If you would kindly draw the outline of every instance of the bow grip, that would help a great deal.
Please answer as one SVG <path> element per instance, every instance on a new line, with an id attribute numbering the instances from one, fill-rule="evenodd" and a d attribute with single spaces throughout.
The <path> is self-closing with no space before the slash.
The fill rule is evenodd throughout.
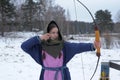
<path id="1" fill-rule="evenodd" d="M 98 28 L 96 28 L 95 31 L 95 40 L 96 42 L 100 42 L 100 34 Z M 96 54 L 99 58 L 100 56 L 100 47 L 98 47 L 97 46 L 96 51 L 97 49 Z"/>

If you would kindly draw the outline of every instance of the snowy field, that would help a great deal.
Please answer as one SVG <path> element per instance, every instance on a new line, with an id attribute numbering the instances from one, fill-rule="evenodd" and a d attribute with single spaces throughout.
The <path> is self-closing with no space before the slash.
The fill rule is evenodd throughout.
<path id="1" fill-rule="evenodd" d="M 10 33 L 9 36 L 5 37 L 0 37 L 0 73 L 0 80 L 39 80 L 40 70 L 41 72 L 41 66 L 36 63 L 29 55 L 22 51 L 20 47 L 21 43 L 29 38 L 38 34 L 40 34 L 41 33 L 24 32 L 20 32 L 18 33 Z M 95 54 L 95 52 L 85 52 L 81 54 L 77 54 L 67 65 L 69 67 L 71 75 L 72 80 L 86 80 L 90 80 L 91 77 L 95 68 L 97 62 L 97 58 Z M 100 72 L 101 62 L 108 62 L 110 60 L 120 60 L 120 44 L 119 46 L 116 42 L 115 44 L 117 44 L 117 48 L 115 45 L 111 45 L 113 46 L 112 49 L 107 49 L 101 48 L 101 58 L 99 64 L 99 66 L 95 75 L 93 79 L 94 80 L 99 80 L 100 76 Z M 110 68 L 110 80 L 120 80 L 120 71 L 115 70 Z M 94 38 L 92 37 L 80 37 L 79 40 L 68 40 L 71 42 L 93 42 L 94 40 Z M 83 59 L 83 67 L 82 64 L 81 59 L 82 61 Z M 83 75 L 83 71 L 84 69 L 84 74 L 86 75 Z M 104 45 L 104 42 L 101 43 Z M 118 41 L 120 42 L 119 39 Z M 85 76 L 85 79 L 84 78 Z"/>

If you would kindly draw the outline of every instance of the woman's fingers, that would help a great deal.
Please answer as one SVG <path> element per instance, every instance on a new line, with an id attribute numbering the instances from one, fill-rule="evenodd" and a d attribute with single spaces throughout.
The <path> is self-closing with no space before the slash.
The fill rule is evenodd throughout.
<path id="1" fill-rule="evenodd" d="M 101 47 L 101 43 L 100 42 L 96 42 L 95 40 L 94 44 L 95 48 L 100 48 Z"/>
<path id="2" fill-rule="evenodd" d="M 45 34 L 40 37 L 42 41 L 43 40 L 48 40 L 50 38 L 50 34 L 48 33 Z"/>

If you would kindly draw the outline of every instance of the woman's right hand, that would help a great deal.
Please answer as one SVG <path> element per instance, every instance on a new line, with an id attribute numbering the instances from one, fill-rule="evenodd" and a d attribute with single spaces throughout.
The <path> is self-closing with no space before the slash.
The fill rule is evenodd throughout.
<path id="1" fill-rule="evenodd" d="M 48 33 L 45 34 L 41 36 L 40 37 L 41 40 L 45 40 L 45 41 L 49 39 L 50 38 L 50 34 Z"/>

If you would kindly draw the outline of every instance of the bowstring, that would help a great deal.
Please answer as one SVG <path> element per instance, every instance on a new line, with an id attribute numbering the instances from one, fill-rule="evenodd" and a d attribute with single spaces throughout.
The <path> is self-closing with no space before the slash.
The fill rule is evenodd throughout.
<path id="1" fill-rule="evenodd" d="M 74 9 L 75 7 L 74 11 L 75 9 L 75 14 L 76 20 L 77 22 L 77 12 L 75 0 L 73 0 L 74 4 Z"/>
<path id="2" fill-rule="evenodd" d="M 82 69 L 83 76 L 83 80 L 85 80 L 85 76 L 84 67 L 82 54 L 79 55 L 81 55 L 81 59 Z M 79 43 L 80 41 L 80 32 L 79 34 Z"/>
<path id="3" fill-rule="evenodd" d="M 81 60 L 82 68 L 83 80 L 85 80 L 85 75 L 83 62 L 82 53 L 81 55 Z M 75 14 L 76 20 L 77 22 L 77 12 L 75 0 L 73 0 L 74 4 L 74 9 L 75 7 L 74 11 L 75 9 Z M 79 38 L 78 39 L 80 43 L 80 33 L 77 34 L 79 34 Z"/>

